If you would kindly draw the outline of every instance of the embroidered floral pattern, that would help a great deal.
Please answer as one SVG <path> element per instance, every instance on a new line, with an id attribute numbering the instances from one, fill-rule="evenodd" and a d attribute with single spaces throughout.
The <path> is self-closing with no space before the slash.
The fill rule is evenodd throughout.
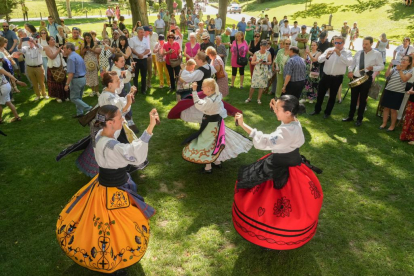
<path id="1" fill-rule="evenodd" d="M 309 183 L 310 188 L 309 186 L 309 188 L 311 191 L 311 193 L 314 197 L 316 199 L 321 197 L 321 195 L 315 184 L 311 181 Z"/>
<path id="2" fill-rule="evenodd" d="M 290 205 L 290 200 L 285 197 L 281 197 L 283 198 L 278 199 L 274 206 L 273 211 L 274 209 L 274 215 L 276 215 L 278 217 L 288 217 L 290 216 L 290 212 L 292 212 L 291 203 Z"/>
<path id="3" fill-rule="evenodd" d="M 115 207 L 120 208 L 127 207 L 129 206 L 129 202 L 126 196 L 123 191 L 116 191 L 112 196 L 110 200 L 110 206 L 111 208 Z"/>

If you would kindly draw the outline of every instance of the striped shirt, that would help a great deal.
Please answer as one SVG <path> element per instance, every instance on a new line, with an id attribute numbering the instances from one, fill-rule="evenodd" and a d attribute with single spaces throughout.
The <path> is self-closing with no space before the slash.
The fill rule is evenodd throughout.
<path id="1" fill-rule="evenodd" d="M 404 93 L 406 92 L 405 90 L 406 82 L 402 82 L 401 78 L 399 73 L 394 67 L 391 72 L 390 79 L 385 89 L 391 91 L 400 93 Z M 410 70 L 404 70 L 403 73 L 404 75 L 408 73 L 411 74 L 412 74 L 412 69 L 408 69 Z"/>
<path id="2" fill-rule="evenodd" d="M 291 77 L 290 82 L 302 81 L 306 79 L 306 65 L 304 61 L 300 56 L 296 55 L 294 55 L 288 60 L 284 67 L 284 68 L 283 74 L 285 79 L 286 75 L 290 75 Z"/>

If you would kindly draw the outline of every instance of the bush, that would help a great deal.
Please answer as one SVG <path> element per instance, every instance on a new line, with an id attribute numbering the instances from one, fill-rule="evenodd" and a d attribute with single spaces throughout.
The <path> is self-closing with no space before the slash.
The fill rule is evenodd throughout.
<path id="1" fill-rule="evenodd" d="M 103 4 L 108 4 L 108 0 L 93 0 L 94 3 Z"/>

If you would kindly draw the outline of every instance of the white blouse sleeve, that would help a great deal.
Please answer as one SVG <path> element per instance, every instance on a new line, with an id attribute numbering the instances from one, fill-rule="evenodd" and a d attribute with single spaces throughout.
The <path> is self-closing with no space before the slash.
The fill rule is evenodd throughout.
<path id="1" fill-rule="evenodd" d="M 101 95 L 98 100 L 99 106 L 108 105 L 113 105 L 118 107 L 121 111 L 122 114 L 122 109 L 126 106 L 127 102 L 127 100 L 125 97 L 121 97 L 113 95 L 108 95 L 110 96 L 105 95 Z M 123 115 L 129 111 L 131 107 L 128 108 L 128 109 Z"/>
<path id="2" fill-rule="evenodd" d="M 253 144 L 256 149 L 263 150 L 276 150 L 283 149 L 287 147 L 291 144 L 290 133 L 286 128 L 278 127 L 275 132 L 269 134 L 265 134 L 262 132 L 255 129 L 252 130 L 249 136 L 253 138 Z"/>
<path id="3" fill-rule="evenodd" d="M 129 164 L 135 165 L 137 166 L 143 163 L 147 159 L 148 149 L 148 143 L 152 135 L 149 135 L 145 130 L 139 139 L 133 141 L 132 143 L 128 144 L 121 143 L 115 140 L 109 140 L 105 146 L 103 152 L 106 165 L 105 167 L 110 168 L 120 168 L 125 167 Z"/>
<path id="4" fill-rule="evenodd" d="M 212 100 L 210 98 L 206 97 L 203 99 L 199 99 L 198 95 L 196 91 L 193 91 L 192 93 L 194 104 L 194 105 L 199 111 L 204 112 L 212 108 L 214 104 Z"/>
<path id="5" fill-rule="evenodd" d="M 199 81 L 203 78 L 204 74 L 202 71 L 198 70 L 194 70 L 194 72 L 186 74 L 187 75 L 182 75 L 181 77 L 184 81 L 188 83 L 193 82 Z"/>

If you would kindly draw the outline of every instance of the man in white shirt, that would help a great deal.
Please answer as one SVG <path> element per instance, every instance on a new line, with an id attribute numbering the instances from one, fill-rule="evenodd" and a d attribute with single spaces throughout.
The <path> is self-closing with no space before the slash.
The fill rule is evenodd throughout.
<path id="1" fill-rule="evenodd" d="M 284 19 L 284 24 L 280 29 L 280 31 L 282 39 L 288 39 L 290 36 L 290 29 L 288 23 L 290 22 L 286 19 L 285 21 Z"/>
<path id="2" fill-rule="evenodd" d="M 298 26 L 298 22 L 296 21 L 295 20 L 294 25 L 290 30 L 290 33 L 292 46 L 297 46 L 297 43 L 296 38 L 301 31 L 301 30 Z"/>
<path id="3" fill-rule="evenodd" d="M 151 88 L 152 68 L 152 59 L 151 40 L 152 32 L 149 26 L 144 26 L 144 39 L 146 39 L 148 44 L 148 48 L 150 49 L 150 54 L 148 55 L 147 62 L 147 80 L 146 85 L 147 89 L 150 88 Z"/>
<path id="4" fill-rule="evenodd" d="M 133 55 L 133 59 L 136 63 L 135 68 L 135 75 L 133 79 L 133 82 L 136 87 L 138 87 L 138 77 L 141 72 L 141 93 L 146 96 L 146 81 L 147 71 L 148 57 L 151 53 L 149 44 L 148 40 L 144 36 L 144 28 L 138 26 L 137 31 L 137 36 L 133 37 L 130 41 L 130 45 Z"/>
<path id="5" fill-rule="evenodd" d="M 353 61 L 351 51 L 344 49 L 345 38 L 341 36 L 336 36 L 334 40 L 335 46 L 327 49 L 324 53 L 319 56 L 318 61 L 320 63 L 324 62 L 324 74 L 318 85 L 318 91 L 317 102 L 314 111 L 309 115 L 315 115 L 320 113 L 322 108 L 322 104 L 326 93 L 329 88 L 330 90 L 330 94 L 329 98 L 324 114 L 325 119 L 329 118 L 330 115 L 335 104 L 336 97 L 339 88 L 342 83 L 344 74 L 345 74 L 347 67 L 351 65 Z"/>
<path id="6" fill-rule="evenodd" d="M 36 94 L 35 101 L 39 100 L 42 95 L 45 99 L 49 98 L 46 92 L 44 80 L 45 80 L 45 73 L 43 67 L 43 60 L 42 56 L 43 48 L 40 44 L 31 37 L 28 40 L 29 46 L 22 46 L 23 39 L 21 39 L 18 46 L 18 50 L 20 53 L 25 55 L 25 61 L 26 65 L 27 73 L 33 85 L 33 88 Z M 39 92 L 39 85 L 41 90 Z"/>
<path id="7" fill-rule="evenodd" d="M 154 26 L 156 30 L 156 32 L 159 36 L 159 34 L 164 34 L 165 28 L 165 24 L 164 20 L 161 19 L 161 15 L 159 14 L 157 14 L 157 20 L 154 22 Z"/>
<path id="8" fill-rule="evenodd" d="M 282 20 L 281 19 L 279 23 L 280 29 L 284 24 L 284 20 L 287 20 L 287 17 L 286 14 Z"/>
<path id="9" fill-rule="evenodd" d="M 355 113 L 358 100 L 359 98 L 359 103 L 358 116 L 355 125 L 359 127 L 362 123 L 364 113 L 367 101 L 368 93 L 371 86 L 373 80 L 371 75 L 375 72 L 379 72 L 384 69 L 384 65 L 382 59 L 382 54 L 378 51 L 372 49 L 373 41 L 373 37 L 365 37 L 363 41 L 363 50 L 358 51 L 353 58 L 352 64 L 348 68 L 348 78 L 354 80 L 361 77 L 365 75 L 369 76 L 368 80 L 361 84 L 355 87 L 351 88 L 351 98 L 350 109 L 348 117 L 341 120 L 344 122 L 348 122 L 352 121 Z"/>
<path id="10" fill-rule="evenodd" d="M 216 16 L 215 25 L 215 27 L 216 31 L 215 29 L 216 36 L 221 35 L 222 27 L 222 20 L 219 15 L 218 13 Z"/>
<path id="11" fill-rule="evenodd" d="M 157 76 L 156 57 L 156 53 L 155 55 L 154 51 L 155 46 L 158 42 L 158 34 L 154 32 L 153 33 L 153 28 L 151 25 L 149 26 L 150 30 L 149 34 L 150 40 L 150 49 L 152 56 L 152 60 L 154 76 Z"/>

